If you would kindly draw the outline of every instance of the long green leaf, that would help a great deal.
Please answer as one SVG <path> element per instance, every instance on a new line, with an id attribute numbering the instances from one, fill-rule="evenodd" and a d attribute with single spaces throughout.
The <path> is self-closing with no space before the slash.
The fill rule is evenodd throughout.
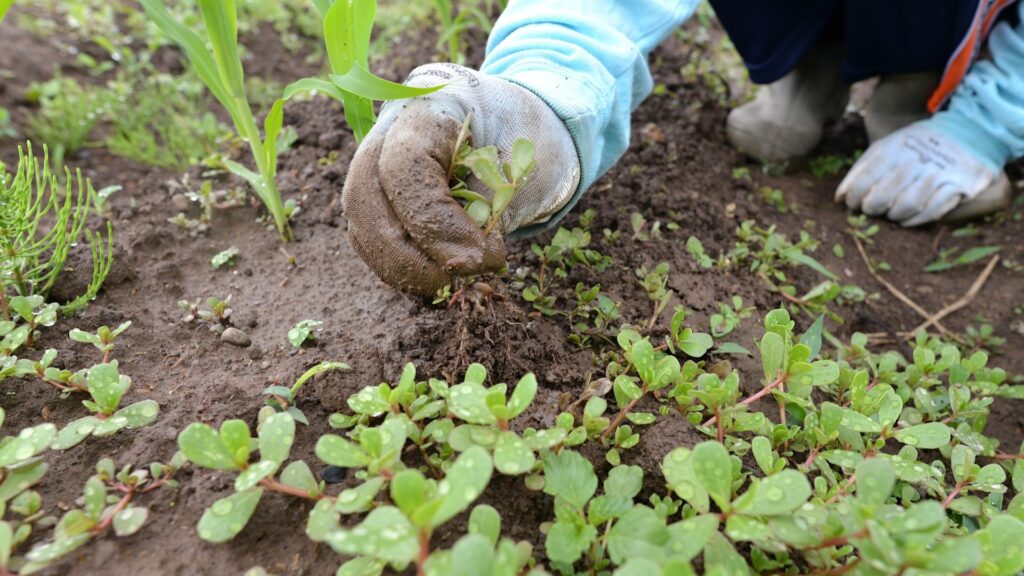
<path id="1" fill-rule="evenodd" d="M 269 172 L 268 177 L 272 178 L 276 175 L 277 159 L 277 140 L 282 128 L 283 120 L 283 111 L 284 99 L 278 99 L 272 106 L 265 120 L 264 125 L 265 136 L 264 141 L 264 153 L 266 157 L 266 165 Z"/>
<path id="2" fill-rule="evenodd" d="M 375 20 L 377 5 L 376 0 L 352 0 L 352 19 L 354 43 L 354 63 L 369 69 L 369 50 L 373 25 Z"/>
<path id="3" fill-rule="evenodd" d="M 293 82 L 285 87 L 282 97 L 285 100 L 289 100 L 299 93 L 315 91 L 326 95 L 340 102 L 344 99 L 344 92 L 331 82 L 318 78 L 304 78 Z"/>
<path id="4" fill-rule="evenodd" d="M 331 70 L 335 74 L 343 75 L 349 72 L 353 65 L 355 55 L 354 50 L 355 35 L 353 29 L 353 14 L 350 0 L 341 0 L 334 3 L 326 13 L 323 23 L 323 34 Z"/>
<path id="5" fill-rule="evenodd" d="M 334 2 L 334 0 L 313 0 L 313 2 L 321 17 L 321 19 L 325 17 L 327 12 L 331 6 Z"/>
<path id="6" fill-rule="evenodd" d="M 244 77 L 238 52 L 237 35 L 237 21 L 234 0 L 198 0 L 199 5 L 213 51 L 218 69 L 228 91 L 234 97 L 244 96 Z"/>
<path id="7" fill-rule="evenodd" d="M 389 81 L 374 75 L 364 68 L 358 65 L 352 67 L 350 71 L 344 75 L 331 74 L 330 78 L 332 82 L 340 88 L 364 98 L 377 101 L 397 100 L 421 96 L 435 92 L 445 87 L 445 85 L 423 88 L 407 86 Z"/>
<path id="8" fill-rule="evenodd" d="M 227 87 L 222 82 L 217 66 L 200 37 L 192 31 L 175 20 L 167 10 L 160 0 L 140 0 L 145 11 L 150 18 L 167 36 L 184 50 L 195 71 L 217 99 L 228 111 L 234 120 L 236 116 L 235 105 L 229 94 Z"/>
<path id="9" fill-rule="evenodd" d="M 13 3 L 14 0 L 0 0 L 0 22 L 2 22 L 8 10 Z"/>

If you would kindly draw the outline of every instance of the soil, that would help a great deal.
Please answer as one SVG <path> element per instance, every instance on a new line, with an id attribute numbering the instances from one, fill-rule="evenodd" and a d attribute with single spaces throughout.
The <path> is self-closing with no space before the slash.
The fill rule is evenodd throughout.
<path id="1" fill-rule="evenodd" d="M 88 441 L 50 460 L 52 469 L 39 487 L 48 507 L 73 504 L 97 460 L 110 455 L 119 465 L 167 461 L 176 451 L 176 434 L 190 423 L 242 418 L 253 425 L 266 385 L 291 382 L 307 368 L 323 360 L 342 360 L 354 370 L 321 375 L 298 403 L 311 422 L 298 435 L 292 456 L 317 466 L 312 443 L 327 430 L 326 417 L 361 387 L 396 378 L 405 362 L 416 362 L 420 377 L 458 378 L 470 361 L 485 364 L 493 382 L 513 382 L 531 370 L 542 386 L 533 408 L 516 426 L 551 426 L 566 397 L 575 398 L 596 370 L 591 352 L 569 344 L 566 322 L 538 316 L 516 295 L 499 285 L 500 298 L 470 312 L 434 307 L 391 290 L 372 275 L 347 242 L 339 194 L 355 144 L 337 105 L 322 99 L 288 104 L 284 122 L 298 130 L 298 141 L 281 159 L 279 189 L 302 204 L 294 223 L 295 241 L 283 246 L 253 205 L 217 211 L 210 232 L 195 239 L 167 221 L 177 213 L 167 181 L 179 175 L 132 163 L 96 146 L 67 159 L 100 187 L 119 183 L 124 189 L 111 199 L 116 241 L 115 267 L 98 299 L 82 314 L 46 331 L 38 349 L 57 348 L 60 366 L 79 367 L 98 360 L 95 350 L 67 341 L 67 330 L 133 321 L 113 354 L 135 383 L 125 402 L 154 399 L 162 410 L 154 426 Z M 742 269 L 702 270 L 683 248 L 687 237 L 697 235 L 712 256 L 731 248 L 738 223 L 750 218 L 794 236 L 806 226 L 823 243 L 815 256 L 849 282 L 877 295 L 866 303 L 838 309 L 848 322 L 830 327 L 842 339 L 854 331 L 879 332 L 912 329 L 921 320 L 870 278 L 846 230 L 846 211 L 830 201 L 839 177 L 817 178 L 800 169 L 786 176 L 767 176 L 727 145 L 723 129 L 727 110 L 704 85 L 681 76 L 680 70 L 694 55 L 691 45 L 675 38 L 657 50 L 653 74 L 666 90 L 643 104 L 634 116 L 632 146 L 620 163 L 592 189 L 563 226 L 575 226 L 584 209 L 597 211 L 592 227 L 596 247 L 614 259 L 604 273 L 576 269 L 565 284 L 568 295 L 576 281 L 601 284 L 602 291 L 621 303 L 624 319 L 636 323 L 650 316 L 650 304 L 634 273 L 639 266 L 669 262 L 674 298 L 662 320 L 666 322 L 676 304 L 692 310 L 691 325 L 704 327 L 721 302 L 736 294 L 758 311 L 729 338 L 752 349 L 762 314 L 782 302 L 758 277 Z M 229 544 L 214 545 L 200 541 L 193 528 L 206 506 L 232 491 L 232 475 L 186 468 L 179 473 L 180 490 L 158 490 L 141 501 L 153 512 L 145 528 L 130 538 L 106 538 L 86 547 L 52 572 L 71 575 L 235 574 L 257 564 L 277 574 L 333 574 L 341 559 L 325 545 L 312 544 L 303 534 L 309 504 L 293 498 L 267 494 L 246 529 Z M 961 297 L 979 273 L 980 265 L 935 274 L 920 272 L 942 246 L 1000 244 L 1004 261 L 1024 262 L 1024 225 L 1018 214 L 999 224 L 979 223 L 974 238 L 954 238 L 948 225 L 908 231 L 882 221 L 870 255 L 893 265 L 886 278 L 931 312 Z M 994 361 L 1015 374 L 1024 373 L 1024 336 L 1011 329 L 1013 307 L 1024 304 L 1024 272 L 999 266 L 977 300 L 944 323 L 960 331 L 983 315 L 1007 341 Z M 19 93 L 30 81 L 47 79 L 55 62 L 76 75 L 72 56 L 15 28 L 11 18 L 0 27 L 3 44 L 16 49 L 0 51 L 0 70 L 11 71 L 0 96 L 22 134 L 27 108 Z M 537 527 L 553 515 L 550 497 L 526 490 L 520 480 L 501 478 L 482 497 L 506 517 L 505 535 L 542 544 Z M 61 425 L 83 414 L 76 400 L 61 400 L 49 388 L 9 379 L 1 384 L 8 431 L 46 420 Z M 645 468 L 649 488 L 657 488 L 658 462 L 676 445 L 692 445 L 704 438 L 681 418 L 661 418 L 622 459 Z M 243 349 L 224 344 L 206 328 L 182 322 L 178 301 L 232 295 L 233 325 L 250 335 L 253 347 Z M 1015 449 L 1024 437 L 1024 405 L 1001 400 L 995 404 L 988 432 Z M 413 36 L 398 43 L 389 76 L 400 80 L 415 64 L 435 58 L 434 38 Z M 285 58 L 272 42 L 254 42 L 249 46 L 264 75 L 291 80 L 302 57 Z M 824 149 L 846 153 L 865 144 L 857 119 L 847 119 L 832 130 Z M 306 317 L 324 321 L 315 344 L 295 351 L 286 341 L 287 330 Z M 662 238 L 644 242 L 631 239 L 630 217 L 634 211 L 662 224 Z M 537 265 L 529 243 L 548 243 L 551 234 L 509 244 L 510 269 Z M 747 393 L 758 388 L 759 362 L 741 356 L 729 358 L 742 373 Z M 209 258 L 232 245 L 242 249 L 235 268 L 212 270 Z M 781 214 L 757 194 L 762 185 L 783 189 L 789 210 Z M 85 281 L 86 269 L 73 269 L 63 277 L 59 295 L 74 294 Z M 438 534 L 438 544 L 450 543 L 464 528 L 460 518 Z M 0 160 L 16 164 L 16 140 L 0 140 Z M 806 290 L 818 282 L 812 271 L 797 271 L 796 285 Z M 605 246 L 598 241 L 602 229 L 621 230 L 623 239 Z M 736 181 L 731 171 L 747 165 L 755 182 Z M 833 244 L 844 247 L 845 259 L 832 255 Z M 608 468 L 600 453 L 593 452 L 596 467 Z"/>

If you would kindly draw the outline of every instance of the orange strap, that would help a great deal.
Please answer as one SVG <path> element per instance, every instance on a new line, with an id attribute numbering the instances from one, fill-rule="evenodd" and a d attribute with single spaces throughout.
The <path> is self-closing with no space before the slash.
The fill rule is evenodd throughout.
<path id="1" fill-rule="evenodd" d="M 966 75 L 980 52 L 981 46 L 1002 10 L 1017 0 L 980 0 L 973 22 L 967 34 L 949 61 L 939 85 L 928 101 L 928 108 L 930 112 L 935 113 L 944 105 L 950 96 Z"/>

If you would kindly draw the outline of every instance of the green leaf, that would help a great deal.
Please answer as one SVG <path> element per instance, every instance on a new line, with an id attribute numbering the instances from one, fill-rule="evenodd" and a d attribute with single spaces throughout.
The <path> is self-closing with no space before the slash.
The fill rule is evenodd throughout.
<path id="1" fill-rule="evenodd" d="M 291 415 L 284 413 L 275 413 L 265 421 L 259 431 L 259 451 L 262 459 L 274 461 L 279 465 L 288 458 L 294 440 L 295 430 L 295 422 Z"/>
<path id="2" fill-rule="evenodd" d="M 508 420 L 512 420 L 526 410 L 533 401 L 536 395 L 538 385 L 535 377 L 532 372 L 521 378 L 510 396 L 507 406 L 509 411 Z"/>
<path id="3" fill-rule="evenodd" d="M 484 574 L 490 575 L 496 573 L 494 546 L 482 535 L 469 534 L 459 539 L 452 549 L 452 571 L 445 573 L 454 576 L 478 576 Z"/>
<path id="4" fill-rule="evenodd" d="M 598 484 L 598 480 L 591 463 L 578 453 L 568 450 L 563 450 L 557 454 L 551 452 L 544 456 L 543 463 L 545 479 L 544 492 L 550 495 L 562 498 L 576 508 L 582 510 L 587 501 L 594 495 Z"/>
<path id="5" fill-rule="evenodd" d="M 521 138 L 516 140 L 513 144 L 510 160 L 511 174 L 511 180 L 517 184 L 534 169 L 536 163 L 535 158 L 536 151 L 534 143 L 528 139 Z"/>
<path id="6" fill-rule="evenodd" d="M 451 414 L 471 424 L 488 425 L 496 424 L 497 420 L 487 404 L 487 390 L 482 384 L 468 380 L 452 387 L 449 392 L 448 408 Z"/>
<path id="7" fill-rule="evenodd" d="M 438 494 L 443 496 L 443 503 L 430 520 L 430 525 L 434 527 L 438 526 L 465 510 L 480 496 L 490 480 L 492 472 L 492 464 L 490 455 L 481 447 L 472 447 L 460 455 L 447 471 L 444 479 L 438 483 Z"/>
<path id="8" fill-rule="evenodd" d="M 14 543 L 14 532 L 11 526 L 8 522 L 0 521 L 0 568 L 8 568 L 11 554 Z M 0 19 L 2 19 L 2 14 L 0 14 Z M 0 6 L 0 10 L 4 9 Z"/>
<path id="9" fill-rule="evenodd" d="M 692 462 L 693 470 L 697 479 L 721 510 L 726 511 L 730 510 L 730 505 L 732 490 L 732 461 L 726 448 L 720 443 L 713 441 L 705 441 L 694 447 L 692 454 Z"/>
<path id="10" fill-rule="evenodd" d="M 628 557 L 637 557 L 658 558 L 663 555 L 664 548 L 669 539 L 669 533 L 665 525 L 665 520 L 653 510 L 644 506 L 635 506 L 615 522 L 608 534 L 607 541 L 609 555 L 614 563 L 622 565 Z"/>
<path id="11" fill-rule="evenodd" d="M 533 467 L 536 460 L 532 450 L 528 444 L 513 431 L 503 431 L 499 435 L 494 448 L 494 462 L 496 470 L 506 475 L 516 475 L 529 472 Z"/>
<path id="12" fill-rule="evenodd" d="M 397 100 L 423 96 L 437 91 L 444 88 L 446 84 L 430 87 L 421 88 L 408 86 L 388 81 L 374 75 L 359 64 L 355 64 L 345 75 L 331 74 L 330 79 L 340 89 L 370 100 L 379 101 Z"/>
<path id="13" fill-rule="evenodd" d="M 973 537 L 968 537 L 950 538 L 941 541 L 928 551 L 925 567 L 937 573 L 956 574 L 968 573 L 982 562 L 982 547 L 978 540 Z"/>
<path id="14" fill-rule="evenodd" d="M 366 466 L 370 461 L 369 456 L 358 446 L 340 436 L 328 434 L 321 437 L 316 444 L 315 453 L 321 460 L 331 465 L 347 468 L 357 468 Z"/>
<path id="15" fill-rule="evenodd" d="M 265 460 L 252 464 L 236 477 L 235 482 L 235 488 L 236 492 L 243 492 L 256 486 L 263 480 L 273 475 L 281 464 L 273 460 Z"/>
<path id="16" fill-rule="evenodd" d="M 885 503 L 891 494 L 896 482 L 896 473 L 891 463 L 881 458 L 870 458 L 861 462 L 856 468 L 857 479 L 856 488 L 857 499 L 866 503 L 876 505 L 881 505 Z"/>
<path id="17" fill-rule="evenodd" d="M 604 493 L 623 497 L 631 500 L 639 494 L 643 486 L 643 469 L 638 466 L 619 465 L 612 468 L 609 473 L 603 484 Z"/>
<path id="18" fill-rule="evenodd" d="M 306 528 L 306 534 L 309 539 L 315 542 L 321 542 L 326 538 L 328 534 L 337 529 L 339 525 L 340 514 L 330 500 L 324 499 L 318 501 L 314 507 L 310 512 Z"/>
<path id="19" fill-rule="evenodd" d="M 293 461 L 282 472 L 280 476 L 280 482 L 288 486 L 300 489 L 312 497 L 314 497 L 320 494 L 319 483 L 307 464 L 302 461 Z"/>
<path id="20" fill-rule="evenodd" d="M 336 503 L 336 509 L 343 514 L 351 514 L 368 510 L 371 504 L 380 492 L 386 482 L 385 478 L 377 477 L 368 480 L 362 484 L 356 487 L 343 490 L 338 496 Z"/>
<path id="21" fill-rule="evenodd" d="M 735 549 L 728 539 L 719 532 L 713 532 L 704 548 L 704 566 L 707 574 L 738 576 L 744 576 L 751 573 L 745 560 Z"/>
<path id="22" fill-rule="evenodd" d="M 597 534 L 596 528 L 588 524 L 577 524 L 559 521 L 550 526 L 545 541 L 545 547 L 548 558 L 552 561 L 570 564 L 575 562 L 590 546 Z"/>
<path id="23" fill-rule="evenodd" d="M 47 423 L 24 429 L 15 437 L 11 437 L 0 449 L 0 468 L 6 468 L 13 467 L 18 463 L 32 458 L 46 450 L 57 433 L 56 425 Z"/>
<path id="24" fill-rule="evenodd" d="M 470 515 L 468 526 L 469 533 L 474 534 L 478 534 L 485 537 L 492 547 L 496 545 L 500 536 L 501 526 L 501 519 L 499 514 L 495 508 L 485 504 L 475 506 Z"/>
<path id="25" fill-rule="evenodd" d="M 951 433 L 949 427 L 945 424 L 938 422 L 933 422 L 917 425 L 895 431 L 894 437 L 899 441 L 910 446 L 921 449 L 936 449 L 948 445 L 951 439 Z"/>
<path id="26" fill-rule="evenodd" d="M 18 574 L 30 574 L 65 556 L 91 540 L 94 535 L 90 531 L 65 538 L 56 540 L 33 548 L 26 554 L 27 564 L 22 567 Z"/>
<path id="27" fill-rule="evenodd" d="M 373 510 L 354 530 L 342 529 L 331 532 L 324 539 L 337 553 L 358 556 L 367 556 L 391 563 L 400 571 L 414 560 L 419 552 L 419 545 L 415 528 L 402 512 L 392 506 L 384 506 Z"/>
<path id="28" fill-rule="evenodd" d="M 712 337 L 706 333 L 692 331 L 692 329 L 686 328 L 683 332 L 677 343 L 678 348 L 687 355 L 693 358 L 698 358 L 702 357 L 711 349 L 714 344 Z"/>
<path id="29" fill-rule="evenodd" d="M 711 515 L 700 515 L 668 526 L 669 537 L 668 548 L 671 557 L 678 560 L 689 561 L 696 557 L 702 550 L 713 534 L 717 533 L 719 525 L 718 517 Z"/>
<path id="30" fill-rule="evenodd" d="M 50 447 L 55 450 L 65 450 L 77 445 L 96 430 L 96 429 L 103 421 L 93 416 L 87 416 L 71 422 L 62 429 L 60 431 L 52 442 Z"/>
<path id="31" fill-rule="evenodd" d="M 761 352 L 763 369 L 766 382 L 773 382 L 777 378 L 784 368 L 786 349 L 785 343 L 781 336 L 773 332 L 766 332 L 759 344 L 759 348 Z"/>
<path id="32" fill-rule="evenodd" d="M 664 457 L 662 464 L 662 470 L 667 483 L 678 496 L 693 506 L 698 512 L 705 513 L 709 511 L 710 506 L 708 493 L 702 485 L 693 469 L 693 462 L 692 451 L 686 448 L 678 447 Z"/>
<path id="33" fill-rule="evenodd" d="M 748 506 L 738 512 L 742 514 L 757 516 L 776 516 L 792 513 L 807 501 L 811 494 L 811 486 L 806 477 L 795 470 L 787 469 L 762 479 L 752 485 L 750 489 L 753 493 L 753 498 Z"/>
<path id="34" fill-rule="evenodd" d="M 126 418 L 126 428 L 136 428 L 148 426 L 154 422 L 159 414 L 159 406 L 154 400 L 144 400 L 132 404 L 119 410 L 114 414 L 113 418 Z"/>
<path id="35" fill-rule="evenodd" d="M 7 475 L 0 484 L 0 505 L 6 504 L 10 500 L 40 481 L 46 473 L 48 469 L 48 465 L 44 462 L 40 460 L 32 463 L 15 468 L 7 470 Z"/>
<path id="36" fill-rule="evenodd" d="M 355 41 L 352 22 L 352 6 L 350 0 L 335 1 L 323 16 L 323 32 L 326 49 L 332 72 L 341 75 L 347 73 L 352 67 L 354 63 L 354 47 Z"/>
<path id="37" fill-rule="evenodd" d="M 148 517 L 148 509 L 143 507 L 128 507 L 116 513 L 113 519 L 113 528 L 117 536 L 127 536 L 136 533 L 144 524 Z"/>
<path id="38" fill-rule="evenodd" d="M 390 484 L 391 499 L 406 516 L 412 518 L 417 510 L 428 500 L 429 486 L 423 474 L 414 469 L 407 469 L 396 474 Z"/>
<path id="39" fill-rule="evenodd" d="M 256 488 L 243 492 L 238 492 L 215 502 L 204 512 L 197 526 L 200 538 L 208 542 L 219 543 L 228 541 L 234 538 L 247 524 L 260 500 L 263 492 L 262 488 Z"/>
<path id="40" fill-rule="evenodd" d="M 982 560 L 976 571 L 980 576 L 1010 576 L 1018 573 L 1024 569 L 1024 522 L 1008 515 L 998 515 L 985 528 L 975 533 L 982 547 Z"/>
<path id="41" fill-rule="evenodd" d="M 131 386 L 131 379 L 127 376 L 117 374 L 118 363 L 115 359 L 109 363 L 96 365 L 89 368 L 87 375 L 87 384 L 89 392 L 93 400 L 104 415 L 111 415 L 116 411 L 123 396 Z"/>
<path id="42" fill-rule="evenodd" d="M 811 350 L 810 359 L 816 358 L 820 352 L 822 344 L 822 336 L 823 330 L 824 314 L 821 314 L 815 321 L 809 329 L 800 337 L 799 342 L 807 346 Z"/>
<path id="43" fill-rule="evenodd" d="M 178 437 L 178 444 L 181 451 L 188 460 L 201 467 L 219 470 L 239 470 L 243 467 L 236 462 L 234 455 L 222 442 L 219 436 L 210 426 L 200 423 L 193 423 L 180 433 Z"/>

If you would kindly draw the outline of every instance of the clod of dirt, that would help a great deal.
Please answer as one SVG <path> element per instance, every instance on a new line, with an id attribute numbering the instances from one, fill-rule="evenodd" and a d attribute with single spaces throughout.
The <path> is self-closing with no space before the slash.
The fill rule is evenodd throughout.
<path id="1" fill-rule="evenodd" d="M 245 332 L 233 327 L 229 327 L 223 331 L 220 338 L 222 342 L 239 347 L 246 348 L 251 345 L 251 339 Z"/>
<path id="2" fill-rule="evenodd" d="M 363 348 L 345 356 L 346 362 L 352 370 L 331 372 L 316 379 L 313 384 L 313 390 L 314 394 L 323 407 L 329 411 L 338 411 L 347 409 L 347 398 L 365 387 L 377 385 L 384 381 L 383 370 L 383 364 L 377 348 L 367 349 Z"/>
<path id="3" fill-rule="evenodd" d="M 328 466 L 323 469 L 320 474 L 321 480 L 327 484 L 339 484 L 345 480 L 347 473 L 347 469 L 335 466 Z"/>

